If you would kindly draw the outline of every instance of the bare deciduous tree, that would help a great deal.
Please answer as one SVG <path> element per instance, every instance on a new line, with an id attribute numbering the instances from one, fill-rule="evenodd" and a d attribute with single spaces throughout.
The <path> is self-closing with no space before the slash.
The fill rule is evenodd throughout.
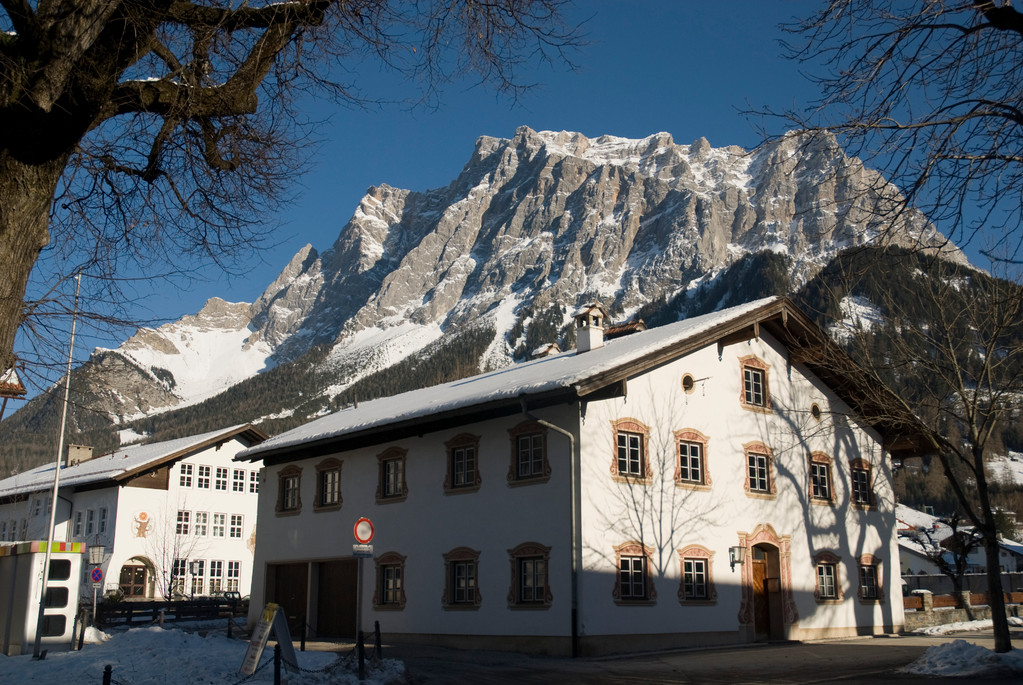
<path id="1" fill-rule="evenodd" d="M 449 77 L 470 74 L 505 91 L 518 91 L 517 71 L 526 61 L 564 58 L 562 51 L 576 43 L 575 33 L 562 22 L 561 0 L 457 0 L 303 0 L 239 2 L 220 0 L 0 0 L 0 369 L 12 367 L 14 336 L 25 318 L 47 305 L 46 301 L 23 303 L 30 272 L 45 246 L 64 267 L 60 274 L 84 269 L 97 276 L 112 301 L 119 296 L 114 278 L 130 266 L 134 274 L 171 273 L 194 258 L 222 262 L 266 237 L 259 223 L 279 202 L 301 160 L 297 148 L 306 133 L 297 100 L 312 90 L 351 103 L 365 102 L 355 84 L 345 82 L 363 62 L 382 63 L 413 79 L 427 98 Z"/>

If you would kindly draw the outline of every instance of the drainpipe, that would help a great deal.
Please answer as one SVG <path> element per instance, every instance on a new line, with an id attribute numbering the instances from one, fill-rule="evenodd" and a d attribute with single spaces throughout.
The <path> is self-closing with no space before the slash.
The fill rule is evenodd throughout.
<path id="1" fill-rule="evenodd" d="M 581 517 L 580 502 L 581 498 L 580 483 L 580 466 L 581 462 L 580 447 L 573 433 L 561 427 L 530 414 L 527 408 L 526 397 L 520 394 L 521 412 L 526 418 L 567 437 L 570 444 L 570 484 L 571 496 L 570 500 L 571 544 L 572 551 L 571 562 L 571 657 L 579 657 L 579 644 L 578 587 L 582 553 L 580 541 Z"/>

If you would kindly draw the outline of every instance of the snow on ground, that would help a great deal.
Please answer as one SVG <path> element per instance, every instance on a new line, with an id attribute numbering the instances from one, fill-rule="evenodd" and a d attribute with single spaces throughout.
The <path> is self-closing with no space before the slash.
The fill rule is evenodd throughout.
<path id="1" fill-rule="evenodd" d="M 954 622 L 946 624 L 921 628 L 913 632 L 916 634 L 937 635 L 943 635 L 955 632 L 974 631 L 993 628 L 993 623 L 991 619 L 980 620 L 961 622 Z M 1009 626 L 1023 626 L 1023 618 L 1015 617 L 1008 617 Z"/>
<path id="2" fill-rule="evenodd" d="M 91 629 L 86 633 L 87 643 L 81 651 L 51 652 L 42 660 L 36 661 L 29 655 L 6 657 L 0 654 L 0 681 L 22 685 L 51 685 L 55 683 L 101 683 L 106 665 L 112 665 L 112 681 L 124 685 L 193 685 L 201 683 L 215 685 L 240 683 L 253 684 L 273 683 L 273 648 L 269 645 L 263 652 L 259 669 L 251 678 L 239 673 L 248 647 L 247 641 L 228 638 L 222 634 L 211 634 L 204 637 L 198 634 L 153 626 L 108 634 Z M 300 673 L 281 672 L 289 685 L 358 684 L 357 661 L 346 653 L 296 651 Z M 365 684 L 376 685 L 405 682 L 403 662 L 387 659 L 374 666 L 368 658 Z"/>
<path id="3" fill-rule="evenodd" d="M 1001 655 L 986 648 L 959 639 L 952 642 L 929 648 L 924 655 L 911 664 L 901 669 L 900 672 L 918 675 L 945 677 L 959 677 L 1005 675 L 1023 675 L 1023 650 L 1015 649 Z"/>
<path id="4" fill-rule="evenodd" d="M 988 461 L 988 471 L 992 474 L 1001 482 L 1006 484 L 1023 485 L 1023 453 L 1019 452 L 1009 451 L 1007 456 L 992 457 Z"/>

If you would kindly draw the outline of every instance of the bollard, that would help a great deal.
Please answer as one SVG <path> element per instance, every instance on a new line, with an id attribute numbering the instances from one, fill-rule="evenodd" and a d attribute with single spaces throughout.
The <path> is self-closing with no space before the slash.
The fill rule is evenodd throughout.
<path id="1" fill-rule="evenodd" d="M 111 685 L 112 675 L 112 665 L 106 665 L 104 669 L 102 685 Z"/>
<path id="2" fill-rule="evenodd" d="M 379 661 L 382 657 L 382 649 L 381 638 L 380 625 L 378 619 L 375 623 L 375 658 Z"/>
<path id="3" fill-rule="evenodd" d="M 304 652 L 306 647 L 306 615 L 302 614 L 300 618 L 301 625 L 300 630 L 300 651 Z"/>
<path id="4" fill-rule="evenodd" d="M 78 636 L 78 643 L 77 647 L 78 651 L 82 650 L 84 643 L 84 637 L 87 627 L 86 622 L 83 615 L 80 623 L 81 629 Z"/>
<path id="5" fill-rule="evenodd" d="M 279 642 L 274 648 L 274 685 L 281 685 L 281 650 Z"/>
<path id="6" fill-rule="evenodd" d="M 232 632 L 233 619 L 233 615 L 229 615 L 227 621 L 227 636 L 230 640 L 233 637 Z"/>
<path id="7" fill-rule="evenodd" d="M 358 670 L 359 680 L 361 681 L 365 680 L 365 653 L 363 632 L 362 634 L 361 630 L 358 634 L 357 644 L 358 660 Z"/>
<path id="8" fill-rule="evenodd" d="M 159 627 L 162 628 L 164 627 L 164 623 L 166 610 L 162 608 L 159 611 Z"/>

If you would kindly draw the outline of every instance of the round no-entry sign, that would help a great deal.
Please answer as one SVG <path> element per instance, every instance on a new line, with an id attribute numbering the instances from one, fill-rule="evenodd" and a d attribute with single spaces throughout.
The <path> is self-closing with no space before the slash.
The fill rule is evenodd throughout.
<path id="1" fill-rule="evenodd" d="M 374 528 L 372 522 L 367 518 L 364 517 L 357 520 L 354 527 L 354 536 L 357 541 L 362 544 L 367 544 L 372 541 L 374 533 Z"/>
<path id="2" fill-rule="evenodd" d="M 92 570 L 90 575 L 93 582 L 101 582 L 103 577 L 103 571 L 97 567 Z"/>

